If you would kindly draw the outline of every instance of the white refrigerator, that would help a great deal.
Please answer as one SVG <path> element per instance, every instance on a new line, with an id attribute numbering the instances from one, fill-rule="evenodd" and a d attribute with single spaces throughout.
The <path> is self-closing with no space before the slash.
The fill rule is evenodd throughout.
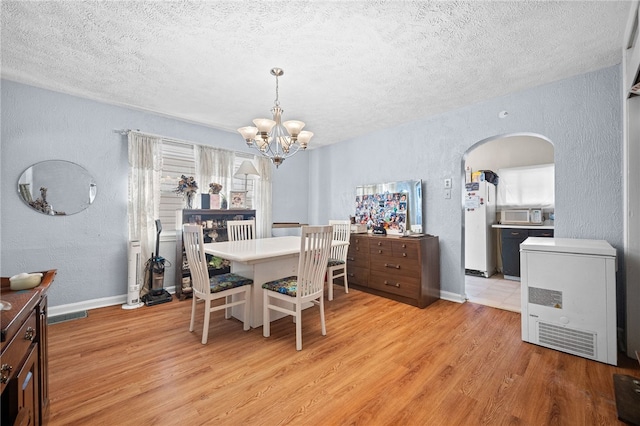
<path id="1" fill-rule="evenodd" d="M 464 202 L 465 216 L 465 272 L 470 275 L 489 277 L 495 273 L 496 265 L 493 230 L 492 226 L 496 221 L 496 186 L 488 181 L 466 183 L 465 189 L 465 198 Z"/>

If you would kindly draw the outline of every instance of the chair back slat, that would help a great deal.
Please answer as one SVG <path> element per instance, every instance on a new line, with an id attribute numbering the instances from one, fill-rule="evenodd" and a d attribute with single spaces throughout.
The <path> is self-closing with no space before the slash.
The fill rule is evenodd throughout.
<path id="1" fill-rule="evenodd" d="M 251 219 L 249 220 L 233 220 L 227 221 L 227 232 L 229 241 L 233 241 L 250 240 L 255 239 L 255 219 Z"/>
<path id="2" fill-rule="evenodd" d="M 330 220 L 328 225 L 331 225 L 333 229 L 333 240 L 343 241 L 349 243 L 350 239 L 350 225 L 351 225 L 349 220 Z M 340 260 L 346 262 L 347 255 L 348 249 L 348 244 L 346 245 L 331 247 L 330 258 Z"/>
<path id="3" fill-rule="evenodd" d="M 297 293 L 298 297 L 306 297 L 314 294 L 323 292 L 324 284 L 324 276 L 331 246 L 332 236 L 332 226 L 303 226 L 301 229 L 301 245 L 297 279 Z"/>
<path id="4" fill-rule="evenodd" d="M 206 257 L 204 252 L 202 227 L 198 225 L 183 224 L 183 235 L 184 247 L 191 274 L 192 286 L 195 291 L 201 293 L 208 293 L 210 290 L 209 277 Z"/>

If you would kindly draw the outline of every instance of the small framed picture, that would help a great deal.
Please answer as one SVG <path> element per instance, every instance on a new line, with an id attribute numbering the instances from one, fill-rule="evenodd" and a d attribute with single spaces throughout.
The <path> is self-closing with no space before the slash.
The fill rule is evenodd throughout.
<path id="1" fill-rule="evenodd" d="M 236 208 L 245 208 L 246 200 L 246 192 L 242 191 L 231 191 L 230 194 L 230 204 L 229 208 L 233 209 Z"/>

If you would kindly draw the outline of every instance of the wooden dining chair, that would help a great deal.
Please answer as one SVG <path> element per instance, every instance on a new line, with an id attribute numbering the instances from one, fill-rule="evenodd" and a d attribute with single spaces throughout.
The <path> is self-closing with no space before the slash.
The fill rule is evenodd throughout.
<path id="1" fill-rule="evenodd" d="M 301 241 L 297 275 L 287 277 L 266 283 L 262 285 L 264 297 L 263 314 L 263 337 L 270 337 L 270 310 L 281 312 L 294 317 L 296 328 L 296 350 L 302 350 L 302 305 L 310 301 L 319 307 L 320 311 L 321 329 L 322 335 L 326 335 L 326 330 L 324 310 L 324 276 L 331 246 L 332 232 L 332 226 L 302 226 L 301 231 Z M 285 307 L 275 304 L 279 301 L 288 302 L 292 308 Z"/>
<path id="2" fill-rule="evenodd" d="M 328 285 L 328 301 L 333 300 L 333 285 L 336 278 L 343 278 L 343 282 L 345 293 L 348 293 L 347 268 L 346 261 L 350 238 L 350 220 L 330 220 L 328 224 L 332 226 L 333 232 L 333 240 L 343 241 L 348 243 L 345 245 L 331 247 L 329 258 L 326 271 L 326 281 Z"/>
<path id="3" fill-rule="evenodd" d="M 227 228 L 228 240 L 231 241 L 250 240 L 256 238 L 255 227 L 255 219 L 248 220 L 231 220 L 227 221 Z"/>
<path id="4" fill-rule="evenodd" d="M 193 290 L 191 315 L 189 331 L 194 332 L 196 305 L 198 300 L 203 300 L 205 304 L 202 344 L 206 344 L 208 337 L 210 313 L 224 309 L 226 319 L 231 318 L 231 307 L 244 304 L 244 331 L 250 330 L 251 294 L 253 286 L 253 280 L 233 273 L 228 273 L 209 277 L 208 266 L 204 251 L 202 226 L 196 225 L 184 224 L 183 231 L 184 248 L 190 270 Z M 211 302 L 217 299 L 224 299 L 224 304 L 212 306 Z M 232 295 L 244 294 L 243 298 L 234 301 Z"/>

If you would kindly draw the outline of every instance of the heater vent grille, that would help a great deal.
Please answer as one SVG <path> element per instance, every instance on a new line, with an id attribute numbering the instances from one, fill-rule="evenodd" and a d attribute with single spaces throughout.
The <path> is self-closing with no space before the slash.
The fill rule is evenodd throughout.
<path id="1" fill-rule="evenodd" d="M 587 332 L 568 328 L 542 322 L 538 322 L 538 339 L 540 344 L 563 351 L 591 358 L 596 358 L 596 342 L 597 334 L 592 332 Z"/>

